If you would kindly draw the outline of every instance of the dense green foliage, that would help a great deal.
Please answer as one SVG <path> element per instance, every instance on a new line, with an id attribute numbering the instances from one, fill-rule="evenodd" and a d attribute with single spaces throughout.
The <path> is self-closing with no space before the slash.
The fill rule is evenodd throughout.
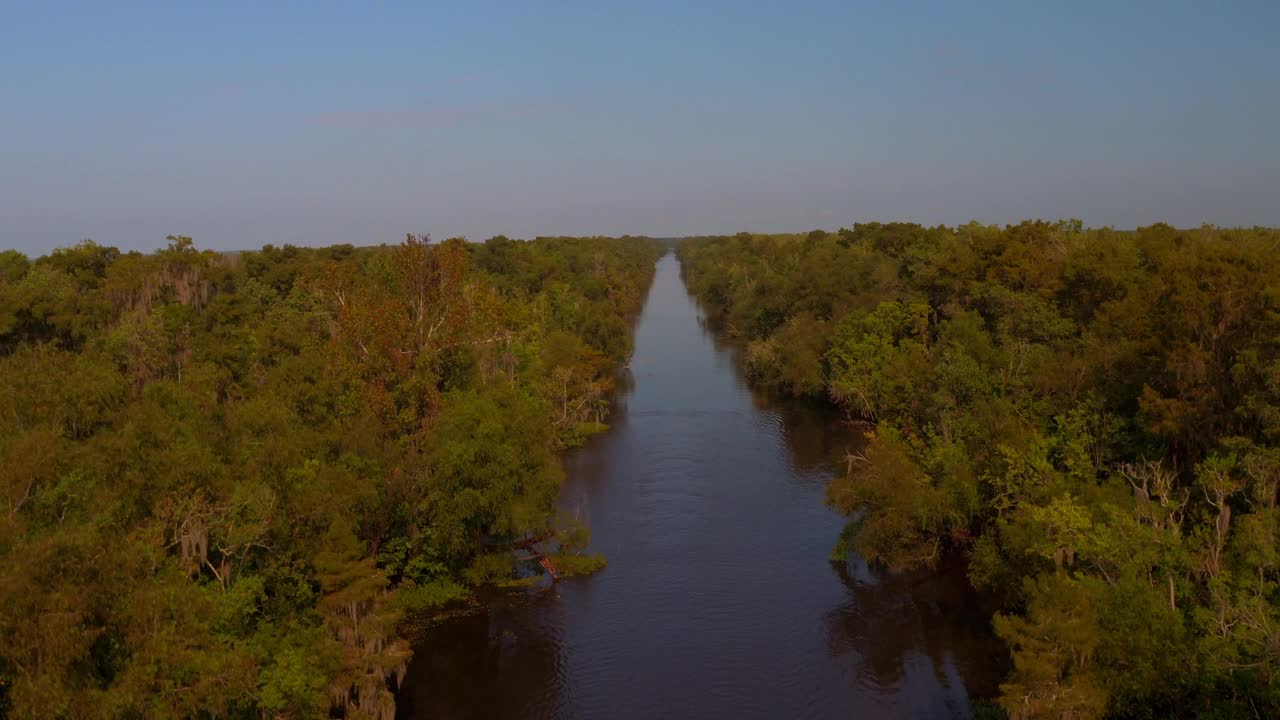
<path id="1" fill-rule="evenodd" d="M 866 443 L 829 487 L 830 502 L 853 518 L 844 540 L 869 559 L 895 569 L 932 565 L 948 551 L 965 554 L 973 584 L 1001 593 L 1007 608 L 994 619 L 995 631 L 1009 644 L 1014 664 L 999 702 L 1012 717 L 1280 717 L 1280 231 L 1204 228 L 1182 232 L 1161 224 L 1129 232 L 1084 229 L 1079 222 L 1029 222 L 1003 228 L 973 224 L 955 228 L 871 223 L 829 234 L 692 238 L 679 249 L 687 282 L 722 329 L 745 342 L 745 367 L 755 381 L 801 395 L 825 396 L 871 428 Z"/>
<path id="2" fill-rule="evenodd" d="M 535 554 L 560 560 L 565 573 L 591 571 L 603 560 L 581 554 L 586 531 L 555 515 L 561 471 L 556 452 L 604 426 L 611 373 L 630 353 L 630 321 L 638 311 L 662 247 L 641 239 L 547 238 L 522 243 L 499 237 L 479 245 L 411 236 L 399 247 L 274 248 L 229 255 L 197 250 L 182 236 L 156 254 L 123 253 L 88 241 L 32 261 L 14 251 L 0 253 L 0 716 L 31 718 L 329 717 L 392 718 L 391 682 L 410 656 L 400 619 L 462 599 L 478 584 L 521 582 L 542 571 Z"/>

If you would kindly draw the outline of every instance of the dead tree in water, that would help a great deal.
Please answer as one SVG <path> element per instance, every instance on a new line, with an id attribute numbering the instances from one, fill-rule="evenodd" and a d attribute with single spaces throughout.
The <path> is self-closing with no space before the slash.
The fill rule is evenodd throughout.
<path id="1" fill-rule="evenodd" d="M 538 544 L 554 539 L 556 535 L 555 530 L 548 530 L 538 535 L 503 545 L 495 546 L 495 549 L 509 548 L 513 550 L 523 550 L 530 554 L 518 559 L 522 562 L 537 561 L 542 568 L 548 573 L 553 583 L 559 579 L 560 573 L 551 560 L 548 553 L 544 551 L 539 551 Z"/>

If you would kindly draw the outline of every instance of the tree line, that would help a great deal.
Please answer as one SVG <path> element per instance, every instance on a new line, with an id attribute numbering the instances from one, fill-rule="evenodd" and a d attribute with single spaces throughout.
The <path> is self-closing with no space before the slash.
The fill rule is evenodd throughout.
<path id="1" fill-rule="evenodd" d="M 593 571 L 605 560 L 585 553 L 586 529 L 555 512 L 562 474 L 557 452 L 604 428 L 614 370 L 631 352 L 631 330 L 663 247 L 639 238 L 493 238 L 482 244 L 412 235 L 396 246 L 273 247 L 239 254 L 197 250 L 189 237 L 170 236 L 168 247 L 156 253 L 125 252 L 89 241 L 32 260 L 14 250 L 0 253 L 0 716 L 19 718 L 394 718 L 394 687 L 411 655 L 405 619 L 422 618 L 467 598 L 478 585 L 534 583 L 544 571 L 564 575 Z"/>
<path id="2" fill-rule="evenodd" d="M 997 704 L 1012 718 L 1179 717 L 1245 718 L 1280 717 L 1280 231 L 1264 228 L 1178 230 L 1162 223 L 1132 231 L 1084 228 L 1080 221 L 1030 221 L 1008 226 L 925 227 L 906 223 L 864 223 L 832 233 L 692 238 L 678 248 L 686 281 L 722 332 L 742 341 L 745 370 L 754 382 L 796 395 L 826 398 L 867 429 L 866 440 L 828 486 L 829 503 L 852 518 L 837 546 L 895 570 L 934 566 L 945 557 L 964 557 L 973 586 L 997 594 L 1003 608 L 992 621 L 1013 658 Z"/>

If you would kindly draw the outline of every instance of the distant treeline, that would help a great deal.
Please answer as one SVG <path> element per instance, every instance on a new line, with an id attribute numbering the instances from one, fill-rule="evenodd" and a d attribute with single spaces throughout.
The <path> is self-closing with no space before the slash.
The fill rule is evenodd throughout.
<path id="1" fill-rule="evenodd" d="M 746 369 L 754 381 L 799 395 L 824 396 L 870 428 L 867 443 L 829 487 L 830 502 L 853 519 L 840 544 L 894 570 L 931 565 L 949 552 L 967 556 L 973 585 L 998 592 L 1006 608 L 993 619 L 1014 660 L 998 703 L 1014 718 L 1177 717 L 1280 718 L 1280 231 L 1262 228 L 1178 230 L 1162 224 L 1125 232 L 1071 222 L 949 227 L 871 223 L 827 234 L 690 238 L 679 249 L 686 281 L 724 332 L 744 342 Z"/>
<path id="2" fill-rule="evenodd" d="M 586 530 L 555 515 L 561 472 L 556 452 L 605 427 L 613 369 L 631 353 L 630 323 L 640 308 L 663 245 L 643 239 L 543 238 L 527 242 L 495 237 L 482 245 L 412 236 L 395 247 L 266 248 L 232 255 L 198 250 L 183 236 L 154 254 L 125 253 L 87 241 L 31 261 L 14 251 L 0 255 L 0 716 L 26 718 L 394 718 L 394 682 L 411 655 L 402 623 L 464 599 L 477 584 L 527 582 L 548 567 L 564 575 L 596 569 L 604 560 L 583 554 Z"/>

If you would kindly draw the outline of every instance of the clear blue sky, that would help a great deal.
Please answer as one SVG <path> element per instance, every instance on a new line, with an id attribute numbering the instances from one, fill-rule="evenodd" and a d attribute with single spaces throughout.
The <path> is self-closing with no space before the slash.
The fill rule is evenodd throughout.
<path id="1" fill-rule="evenodd" d="M 131 250 L 158 247 L 168 233 L 190 234 L 203 247 L 394 242 L 409 230 L 482 239 L 493 234 L 680 234 L 832 228 L 862 220 L 909 219 L 932 224 L 1070 217 L 1123 228 L 1163 220 L 1179 225 L 1280 225 L 1280 2 L 603 2 L 157 2 L 0 2 L 0 246 L 35 254 L 88 237 Z"/>

